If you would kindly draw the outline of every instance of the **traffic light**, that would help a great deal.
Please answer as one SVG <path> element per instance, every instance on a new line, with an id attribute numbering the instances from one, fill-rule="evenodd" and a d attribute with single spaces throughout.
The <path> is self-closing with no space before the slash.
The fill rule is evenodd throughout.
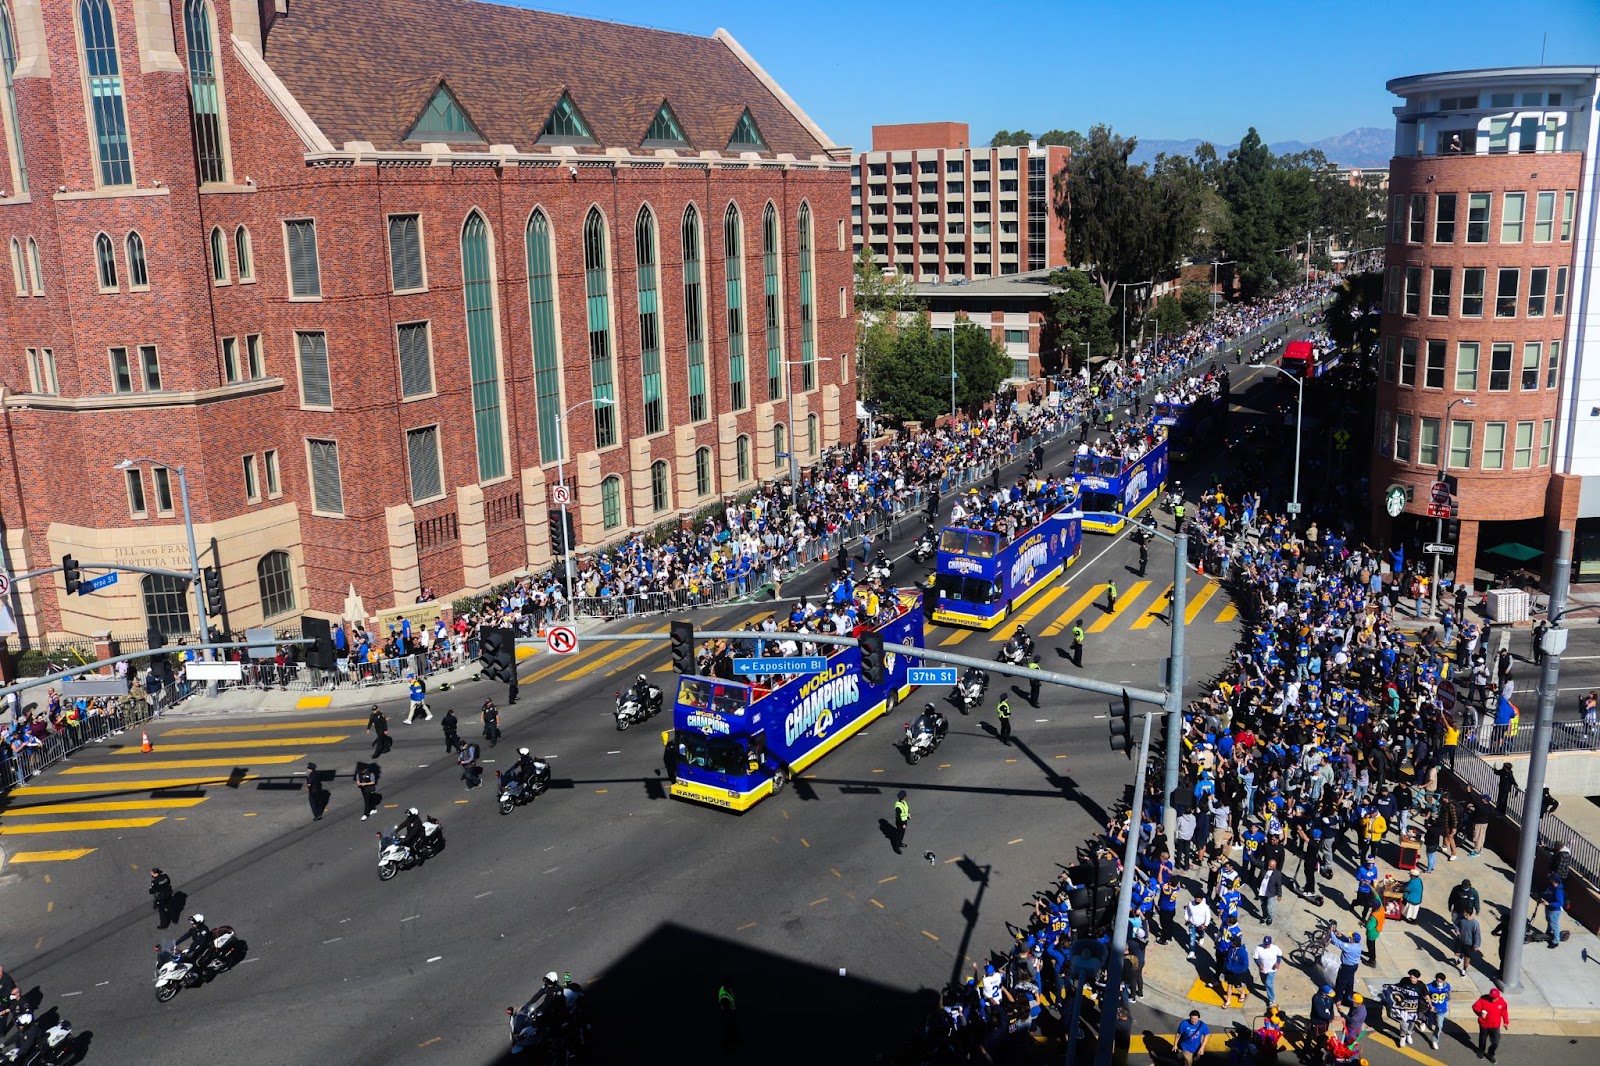
<path id="1" fill-rule="evenodd" d="M 150 628 L 147 634 L 148 649 L 151 653 L 149 668 L 152 675 L 164 685 L 173 683 L 174 675 L 170 653 L 163 650 L 166 645 L 165 635 L 158 629 Z"/>
<path id="2" fill-rule="evenodd" d="M 1126 690 L 1123 689 L 1120 706 L 1116 703 L 1111 703 L 1108 725 L 1110 736 L 1110 746 L 1113 751 L 1123 751 L 1131 761 L 1133 757 L 1133 749 L 1131 700 Z"/>
<path id="3" fill-rule="evenodd" d="M 515 679 L 515 643 L 513 631 L 503 628 L 484 628 L 479 633 L 479 657 L 482 674 L 486 679 L 507 682 Z"/>
<path id="4" fill-rule="evenodd" d="M 562 555 L 571 547 L 576 547 L 572 514 L 566 511 L 555 511 L 549 515 L 549 528 L 552 554 Z"/>
<path id="5" fill-rule="evenodd" d="M 202 571 L 207 613 L 209 617 L 220 617 L 223 612 L 223 590 L 220 572 L 218 567 L 206 567 Z"/>
<path id="6" fill-rule="evenodd" d="M 335 650 L 330 623 L 327 619 L 311 616 L 302 616 L 300 621 L 301 637 L 314 640 L 313 644 L 306 649 L 305 662 L 314 669 L 328 671 L 335 669 Z"/>
<path id="7" fill-rule="evenodd" d="M 670 623 L 669 630 L 670 634 L 671 656 L 673 668 L 682 674 L 695 674 L 697 669 L 695 650 L 694 626 L 692 622 L 685 620 L 677 620 Z"/>
<path id="8" fill-rule="evenodd" d="M 78 593 L 82 582 L 82 577 L 79 565 L 73 556 L 69 554 L 63 556 L 61 564 L 65 581 L 67 595 Z"/>
<path id="9" fill-rule="evenodd" d="M 862 660 L 861 671 L 866 683 L 873 685 L 883 685 L 885 677 L 884 642 L 881 633 L 868 632 L 861 635 L 858 642 Z"/>

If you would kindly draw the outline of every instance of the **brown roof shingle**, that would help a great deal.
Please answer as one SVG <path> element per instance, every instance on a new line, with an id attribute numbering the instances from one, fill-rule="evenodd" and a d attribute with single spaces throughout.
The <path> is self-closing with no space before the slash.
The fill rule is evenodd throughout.
<path id="1" fill-rule="evenodd" d="M 367 140 L 379 149 L 397 149 L 441 80 L 445 82 L 489 142 L 532 150 L 562 91 L 569 91 L 601 147 L 638 148 L 663 98 L 670 102 L 694 150 L 724 150 L 743 109 L 748 106 L 771 150 L 805 158 L 826 149 L 720 40 L 470 0 L 298 0 L 271 27 L 264 46 L 267 62 L 334 145 Z"/>

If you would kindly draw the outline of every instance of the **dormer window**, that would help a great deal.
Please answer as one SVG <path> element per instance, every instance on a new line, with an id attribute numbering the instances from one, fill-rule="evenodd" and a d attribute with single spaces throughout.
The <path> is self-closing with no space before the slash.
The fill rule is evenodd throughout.
<path id="1" fill-rule="evenodd" d="M 652 148 L 668 148 L 691 147 L 673 110 L 667 102 L 663 101 L 658 109 L 644 138 L 643 147 Z"/>
<path id="2" fill-rule="evenodd" d="M 466 114 L 459 102 L 442 81 L 405 139 L 409 142 L 458 143 L 481 144 L 487 143 L 486 139 Z"/>
<path id="3" fill-rule="evenodd" d="M 735 127 L 727 148 L 729 152 L 761 152 L 770 151 L 747 107 L 743 112 Z"/>
<path id="4" fill-rule="evenodd" d="M 563 92 L 548 118 L 538 143 L 543 144 L 591 145 L 596 143 L 590 127 L 572 100 L 568 92 Z"/>

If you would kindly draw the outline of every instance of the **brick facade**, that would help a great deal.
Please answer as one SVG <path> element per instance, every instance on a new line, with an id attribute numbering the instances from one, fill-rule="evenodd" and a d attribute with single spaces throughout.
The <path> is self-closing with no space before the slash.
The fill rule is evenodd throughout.
<path id="1" fill-rule="evenodd" d="M 586 548 L 705 506 L 779 472 L 771 433 L 788 409 L 768 394 L 760 222 L 770 201 L 781 223 L 784 359 L 800 359 L 798 216 L 802 202 L 811 208 L 814 349 L 817 387 L 795 397 L 796 436 L 805 456 L 807 415 L 818 416 L 821 448 L 855 437 L 848 167 L 826 156 L 739 158 L 716 152 L 661 160 L 614 150 L 568 158 L 528 151 L 363 153 L 359 144 L 329 151 L 307 141 L 307 118 L 249 43 L 262 40 L 251 2 L 213 0 L 232 181 L 200 187 L 196 181 L 181 0 L 114 0 L 135 185 L 98 189 L 73 14 L 69 0 L 3 0 L 26 32 L 28 15 L 42 16 L 44 55 L 25 48 L 15 84 L 30 194 L 0 197 L 0 244 L 35 239 L 44 268 L 43 295 L 16 296 L 0 283 L 5 471 L 0 486 L 6 568 L 16 573 L 54 564 L 68 550 L 86 563 L 123 559 L 188 570 L 180 510 L 158 516 L 150 468 L 143 471 L 150 517 L 132 516 L 124 475 L 111 467 L 124 456 L 186 466 L 200 551 L 223 566 L 230 629 L 263 621 L 255 566 L 267 550 L 287 551 L 294 567 L 294 610 L 341 616 L 353 590 L 368 611 L 412 601 L 424 586 L 444 597 L 549 561 L 546 499 L 557 468 L 540 462 L 524 230 L 535 207 L 551 222 L 564 408 L 591 395 L 582 245 L 585 215 L 595 207 L 607 220 L 611 343 L 619 421 L 616 445 L 596 452 L 592 416 L 583 408 L 569 420 L 566 476 L 579 506 L 575 524 Z M 479 485 L 463 299 L 461 227 L 476 210 L 491 234 L 507 475 Z M 146 619 L 134 574 L 109 591 L 66 601 L 58 577 L 22 590 L 19 621 L 25 634 L 143 631 Z M 643 422 L 635 222 L 644 206 L 655 213 L 658 308 L 666 404 L 665 431 L 646 438 Z M 710 417 L 690 423 L 680 230 L 688 204 L 700 212 Z M 731 202 L 742 213 L 747 406 L 730 411 L 723 213 Z M 387 217 L 398 212 L 420 216 L 427 287 L 398 295 L 390 287 Z M 434 392 L 401 402 L 396 325 L 430 322 Z M 405 430 L 439 425 L 444 497 L 412 506 Z M 290 299 L 284 220 L 316 221 L 322 297 Z M 344 502 L 342 517 L 313 514 L 306 440 L 337 440 Z M 333 409 L 304 408 L 294 338 L 300 330 L 326 333 Z M 161 390 L 116 393 L 108 349 L 156 346 Z M 223 370 L 223 338 L 235 338 L 242 363 L 249 336 L 261 338 L 265 376 L 229 383 Z M 118 252 L 118 291 L 100 291 L 94 247 L 104 231 Z M 50 395 L 31 380 L 27 349 L 53 351 L 60 390 Z M 143 238 L 149 290 L 132 291 L 124 248 L 130 230 Z M 600 483 L 614 474 L 623 480 L 621 526 L 605 528 Z M 671 498 L 659 513 L 651 504 L 650 465 L 667 462 Z M 227 283 L 213 282 L 207 236 L 216 227 L 225 237 Z M 706 446 L 714 457 L 711 493 L 696 492 L 694 451 Z M 242 279 L 234 235 L 247 228 L 253 271 Z M 737 479 L 736 438 L 749 436 L 750 478 Z M 267 493 L 264 456 L 277 452 L 281 491 Z M 244 457 L 254 457 L 260 500 L 246 499 Z M 270 42 L 265 52 L 273 67 L 295 62 Z"/>

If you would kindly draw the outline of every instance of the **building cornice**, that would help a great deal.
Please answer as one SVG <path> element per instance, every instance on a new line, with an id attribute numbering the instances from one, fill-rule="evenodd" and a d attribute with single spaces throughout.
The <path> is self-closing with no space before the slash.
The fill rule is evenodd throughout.
<path id="1" fill-rule="evenodd" d="M 11 411 L 38 410 L 82 412 L 101 412 L 176 408 L 194 406 L 280 391 L 285 387 L 285 380 L 279 377 L 267 377 L 200 390 L 143 392 L 120 394 L 101 394 L 79 397 L 66 397 L 50 394 L 14 393 L 7 390 L 0 394 L 0 401 Z"/>

